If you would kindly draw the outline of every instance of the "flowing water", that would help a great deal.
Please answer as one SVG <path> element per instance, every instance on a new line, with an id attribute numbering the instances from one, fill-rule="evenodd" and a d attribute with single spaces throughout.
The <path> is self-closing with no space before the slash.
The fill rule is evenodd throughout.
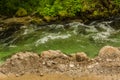
<path id="1" fill-rule="evenodd" d="M 120 19 L 118 18 L 113 19 L 115 20 L 99 21 L 94 21 L 88 24 L 85 24 L 75 21 L 67 23 L 54 24 L 40 25 L 39 26 L 31 24 L 32 25 L 26 26 L 21 26 L 21 29 L 17 31 L 14 32 L 14 34 L 12 34 L 3 39 L 0 39 L 0 59 L 3 60 L 4 60 L 9 57 L 13 54 L 17 52 L 24 51 L 30 51 L 40 53 L 41 51 L 53 49 L 51 50 L 60 50 L 65 53 L 68 54 L 74 53 L 77 52 L 84 52 L 88 54 L 88 56 L 93 57 L 97 55 L 100 48 L 106 45 L 117 46 L 119 47 L 120 45 L 120 35 L 119 37 L 120 32 L 119 27 L 120 29 L 120 23 L 119 25 Z M 2 34 L 5 35 L 4 31 Z"/>

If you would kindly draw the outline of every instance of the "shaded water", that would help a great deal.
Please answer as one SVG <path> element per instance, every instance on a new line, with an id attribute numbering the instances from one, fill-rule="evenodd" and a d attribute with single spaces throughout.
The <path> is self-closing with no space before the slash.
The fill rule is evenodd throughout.
<path id="1" fill-rule="evenodd" d="M 92 57 L 96 56 L 100 48 L 106 45 L 116 46 L 120 46 L 120 38 L 119 33 L 120 35 L 119 24 L 120 19 L 118 17 L 117 19 L 106 21 L 97 21 L 91 22 L 91 23 L 86 25 L 79 22 L 73 22 L 61 24 L 52 24 L 41 26 L 37 26 L 32 24 L 28 26 L 21 26 L 21 29 L 17 31 L 13 34 L 7 37 L 8 38 L 1 39 L 0 44 L 0 59 L 3 60 L 10 56 L 10 55 L 20 51 L 31 51 L 39 53 L 42 51 L 51 49 L 54 50 L 60 50 L 65 53 L 68 54 L 78 52 L 85 52 L 89 55 L 88 56 Z"/>

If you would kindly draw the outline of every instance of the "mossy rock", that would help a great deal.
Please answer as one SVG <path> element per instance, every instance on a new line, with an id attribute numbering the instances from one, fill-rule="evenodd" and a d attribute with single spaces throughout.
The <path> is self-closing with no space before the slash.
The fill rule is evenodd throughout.
<path id="1" fill-rule="evenodd" d="M 31 23 L 35 24 L 39 24 L 43 23 L 43 20 L 39 18 L 33 18 L 31 21 Z"/>
<path id="2" fill-rule="evenodd" d="M 22 17 L 27 15 L 27 11 L 23 8 L 19 8 L 15 15 L 19 17 Z"/>
<path id="3" fill-rule="evenodd" d="M 48 16 L 44 16 L 44 19 L 48 22 L 57 20 L 57 17 Z"/>

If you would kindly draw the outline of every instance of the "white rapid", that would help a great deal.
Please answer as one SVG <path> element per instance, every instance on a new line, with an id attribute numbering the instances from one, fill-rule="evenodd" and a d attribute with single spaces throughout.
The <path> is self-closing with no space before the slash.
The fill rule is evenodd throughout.
<path id="1" fill-rule="evenodd" d="M 60 40 L 68 38 L 72 35 L 70 34 L 63 35 L 55 34 L 47 34 L 49 35 L 45 34 L 48 36 L 45 36 L 39 39 L 35 42 L 35 46 L 37 46 L 41 44 L 43 44 L 49 41 L 49 40 L 62 39 Z"/>

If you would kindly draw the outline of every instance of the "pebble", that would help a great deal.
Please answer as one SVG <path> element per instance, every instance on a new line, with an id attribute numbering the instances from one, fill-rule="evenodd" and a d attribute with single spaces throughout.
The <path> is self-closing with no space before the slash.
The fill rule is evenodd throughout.
<path id="1" fill-rule="evenodd" d="M 44 74 L 42 73 L 40 73 L 40 76 L 44 76 Z"/>
<path id="2" fill-rule="evenodd" d="M 69 64 L 69 67 L 73 68 L 75 65 L 73 64 Z"/>
<path id="3" fill-rule="evenodd" d="M 17 74 L 14 76 L 18 77 L 21 75 Z"/>

